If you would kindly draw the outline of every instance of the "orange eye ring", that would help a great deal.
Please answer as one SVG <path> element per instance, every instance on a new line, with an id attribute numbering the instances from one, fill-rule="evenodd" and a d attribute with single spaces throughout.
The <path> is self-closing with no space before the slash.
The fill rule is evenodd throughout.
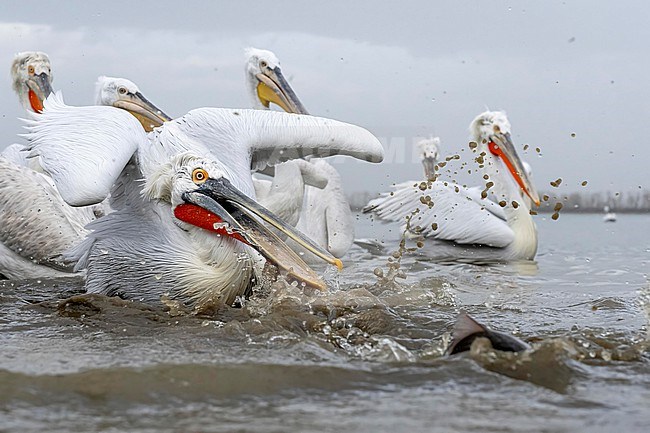
<path id="1" fill-rule="evenodd" d="M 33 75 L 35 72 L 34 66 L 33 65 L 29 65 L 28 68 L 28 73 L 31 75 Z"/>
<path id="2" fill-rule="evenodd" d="M 208 175 L 207 171 L 201 168 L 196 168 L 192 173 L 192 181 L 196 184 L 201 184 L 207 181 L 208 177 Z"/>

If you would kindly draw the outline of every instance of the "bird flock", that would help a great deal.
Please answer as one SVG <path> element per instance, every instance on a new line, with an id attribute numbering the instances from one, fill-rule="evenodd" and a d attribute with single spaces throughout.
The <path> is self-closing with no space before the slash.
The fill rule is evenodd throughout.
<path id="1" fill-rule="evenodd" d="M 245 85 L 251 101 L 251 109 L 197 108 L 175 119 L 147 99 L 136 84 L 124 78 L 98 77 L 94 106 L 68 106 L 61 92 L 52 90 L 52 68 L 46 53 L 28 52 L 17 54 L 11 66 L 12 85 L 26 113 L 26 143 L 7 146 L 0 156 L 0 275 L 10 279 L 83 277 L 86 291 L 155 303 L 166 297 L 195 307 L 216 301 L 237 306 L 265 282 L 271 268 L 276 276 L 309 288 L 326 289 L 326 284 L 312 266 L 322 262 L 342 268 L 342 260 L 354 243 L 354 220 L 339 173 L 326 158 L 337 154 L 380 164 L 384 151 L 377 137 L 360 126 L 310 115 L 284 76 L 278 58 L 270 51 L 250 48 L 245 51 Z M 440 138 L 430 138 L 416 144 L 425 172 L 421 179 L 401 183 L 369 202 L 363 211 L 390 223 L 400 223 L 405 237 L 418 243 L 423 253 L 435 256 L 437 251 L 483 251 L 500 260 L 533 260 L 537 250 L 537 233 L 531 214 L 539 201 L 528 165 L 519 158 L 511 138 L 511 125 L 503 112 L 483 112 L 470 123 L 471 146 L 486 186 L 466 188 L 441 177 Z"/>

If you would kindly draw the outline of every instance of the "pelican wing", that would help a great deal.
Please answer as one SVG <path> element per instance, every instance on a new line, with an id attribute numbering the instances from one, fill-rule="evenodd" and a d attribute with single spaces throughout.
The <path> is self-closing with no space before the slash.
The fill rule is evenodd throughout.
<path id="1" fill-rule="evenodd" d="M 60 270 L 71 271 L 73 263 L 64 259 L 62 255 L 67 249 L 80 241 L 86 233 L 82 226 L 95 219 L 91 209 L 74 209 L 64 203 L 54 185 L 47 177 L 28 168 L 18 166 L 0 157 L 0 242 L 15 253 L 31 262 Z"/>
<path id="2" fill-rule="evenodd" d="M 40 157 L 40 162 L 45 172 L 51 176 L 64 200 L 72 206 L 82 206 L 99 203 L 109 195 L 112 186 L 137 149 L 147 142 L 147 137 L 139 122 L 130 114 L 120 109 L 99 106 L 75 107 L 65 105 L 61 92 L 57 92 L 45 101 L 43 114 L 30 114 L 30 119 L 26 121 L 29 157 Z"/>
<path id="3" fill-rule="evenodd" d="M 165 124 L 154 133 L 169 151 L 173 146 L 173 153 L 193 151 L 199 148 L 215 153 L 221 161 L 228 162 L 239 157 L 243 151 L 249 156 L 251 164 L 255 169 L 285 161 L 312 155 L 321 156 L 345 155 L 368 161 L 379 162 L 383 159 L 383 148 L 375 136 L 361 127 L 329 119 L 271 111 L 257 110 L 213 108 L 200 108 L 189 112 L 184 116 Z M 154 150 L 165 151 L 159 148 Z"/>
<path id="4" fill-rule="evenodd" d="M 506 215 L 503 207 L 497 204 L 494 200 L 495 198 L 493 194 L 489 194 L 487 198 L 483 200 L 482 195 L 483 189 L 479 187 L 471 187 L 466 189 L 467 194 L 471 199 L 485 207 L 485 209 L 504 221 L 506 221 Z"/>
<path id="5" fill-rule="evenodd" d="M 330 119 L 311 116 L 268 111 L 252 111 L 263 115 L 259 120 L 260 127 L 252 137 L 249 143 L 253 169 L 259 169 L 267 165 L 271 166 L 283 161 L 310 156 L 326 157 L 336 155 L 344 155 L 371 162 L 381 162 L 383 158 L 383 147 L 377 138 L 364 128 Z"/>
<path id="6" fill-rule="evenodd" d="M 427 182 L 415 182 L 411 181 L 396 185 L 391 193 L 385 193 L 369 202 L 363 213 L 373 212 L 382 220 L 402 222 L 405 230 L 407 217 L 411 217 L 409 225 L 410 231 L 431 238 L 452 241 L 461 244 L 479 244 L 497 247 L 505 247 L 514 240 L 514 233 L 503 219 L 491 212 L 492 205 L 499 206 L 486 199 L 476 199 L 468 189 L 458 185 L 437 181 L 428 186 Z"/>
<path id="7" fill-rule="evenodd" d="M 365 160 L 379 162 L 383 157 L 383 149 L 380 142 L 368 131 L 360 127 L 324 118 L 261 110 L 210 108 L 198 108 L 179 118 L 165 123 L 150 134 L 151 145 L 139 149 L 139 162 L 145 177 L 161 163 L 178 154 L 188 152 L 206 157 L 220 162 L 224 172 L 237 188 L 249 195 L 254 193 L 250 175 L 251 167 L 256 170 L 285 161 L 312 155 L 346 155 Z"/>

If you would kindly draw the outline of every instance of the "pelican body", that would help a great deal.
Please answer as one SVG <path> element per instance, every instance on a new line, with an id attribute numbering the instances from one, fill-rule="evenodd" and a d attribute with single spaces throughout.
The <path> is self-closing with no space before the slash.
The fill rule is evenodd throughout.
<path id="1" fill-rule="evenodd" d="M 395 186 L 393 193 L 386 193 L 368 203 L 364 210 L 365 214 L 371 212 L 381 219 L 401 222 L 409 237 L 426 239 L 425 246 L 421 251 L 428 256 L 449 258 L 511 260 L 531 260 L 536 256 L 538 242 L 536 227 L 530 214 L 530 202 L 539 205 L 539 197 L 521 160 L 517 154 L 511 140 L 509 121 L 504 112 L 484 112 L 475 118 L 470 126 L 472 140 L 471 146 L 486 180 L 486 188 L 482 191 L 433 178 L 416 182 L 410 181 Z M 448 241 L 459 247 L 448 249 Z M 493 194 L 495 201 L 488 199 L 488 191 Z M 447 241 L 442 244 L 434 241 Z"/>
<path id="2" fill-rule="evenodd" d="M 256 180 L 256 188 L 260 202 L 275 212 L 281 212 L 287 221 L 296 221 L 296 227 L 336 257 L 343 257 L 352 245 L 354 238 L 354 223 L 349 204 L 343 190 L 340 175 L 330 164 L 323 160 L 312 159 L 308 161 L 289 161 L 274 169 L 272 183 L 262 180 Z M 288 113 L 309 114 L 282 74 L 278 58 L 272 51 L 249 48 L 246 52 L 246 84 L 254 108 L 268 110 L 272 102 Z M 310 178 L 296 176 L 297 171 L 305 172 L 305 163 L 310 164 L 312 172 L 317 171 L 326 179 L 326 183 L 322 185 L 315 184 Z M 299 246 L 290 242 L 293 248 L 302 253 L 305 253 Z M 309 261 L 311 256 L 303 255 Z"/>

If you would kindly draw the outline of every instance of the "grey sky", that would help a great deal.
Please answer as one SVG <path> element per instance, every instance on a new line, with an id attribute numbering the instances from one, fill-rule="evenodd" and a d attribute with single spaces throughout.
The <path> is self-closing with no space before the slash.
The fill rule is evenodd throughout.
<path id="1" fill-rule="evenodd" d="M 442 137 L 442 154 L 454 154 L 467 147 L 467 126 L 485 108 L 506 110 L 513 126 L 513 137 L 520 150 L 525 142 L 532 146 L 524 158 L 531 163 L 538 189 L 550 190 L 549 181 L 563 177 L 563 191 L 581 190 L 581 181 L 589 180 L 588 190 L 631 190 L 650 187 L 650 174 L 646 166 L 650 153 L 644 142 L 647 119 L 650 115 L 650 57 L 650 3 L 644 0 L 621 2 L 568 1 L 461 1 L 435 2 L 425 0 L 410 2 L 347 1 L 309 2 L 288 1 L 232 2 L 114 2 L 0 2 L 0 84 L 0 140 L 0 148 L 19 140 L 21 108 L 10 87 L 9 66 L 15 52 L 38 49 L 51 55 L 55 77 L 54 88 L 63 90 L 68 104 L 85 105 L 93 103 L 94 83 L 98 75 L 124 76 L 136 82 L 146 96 L 174 117 L 201 106 L 249 107 L 243 76 L 243 47 L 252 46 L 274 50 L 298 95 L 311 113 L 363 125 L 382 139 L 387 148 L 387 163 L 375 166 L 363 162 L 338 164 L 350 191 L 382 191 L 392 183 L 421 177 L 422 169 L 412 156 L 412 140 L 432 134 Z M 477 176 L 460 180 L 478 185 L 482 180 Z M 541 147 L 542 158 L 532 150 Z"/>

